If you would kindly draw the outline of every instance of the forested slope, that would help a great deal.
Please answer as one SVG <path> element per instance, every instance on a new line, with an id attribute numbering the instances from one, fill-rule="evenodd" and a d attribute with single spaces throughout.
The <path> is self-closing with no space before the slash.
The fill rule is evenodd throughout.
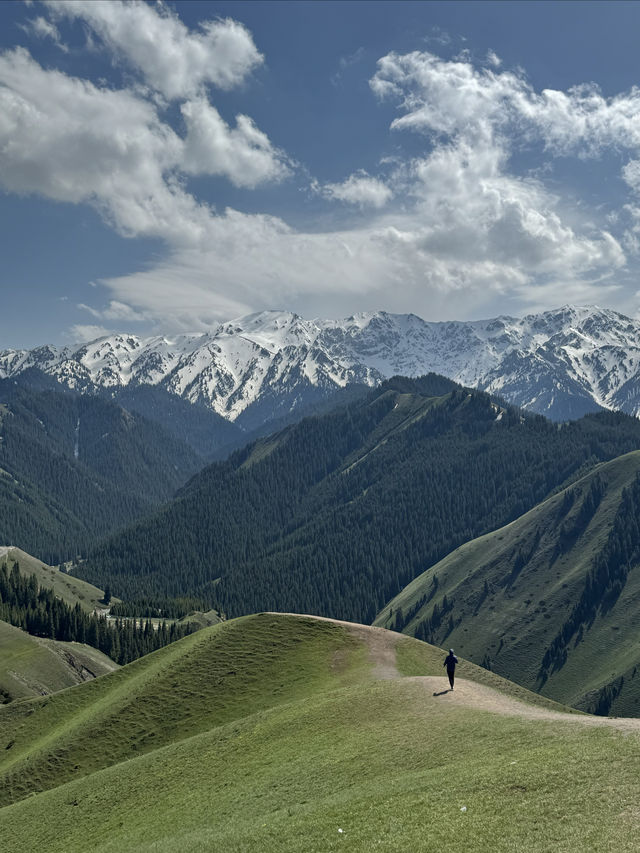
<path id="1" fill-rule="evenodd" d="M 640 452 L 635 451 L 598 466 L 596 470 L 505 527 L 462 545 L 408 585 L 378 616 L 376 624 L 454 648 L 464 656 L 547 696 L 595 713 L 638 716 L 640 712 L 640 648 L 638 644 L 640 585 Z"/>
<path id="2" fill-rule="evenodd" d="M 418 380 L 395 379 L 383 385 L 364 400 L 322 417 L 310 418 L 235 454 L 226 463 L 213 465 L 195 477 L 175 501 L 150 520 L 142 521 L 93 551 L 81 575 L 123 597 L 198 593 L 231 616 L 266 609 L 316 613 L 358 621 L 372 621 L 377 611 L 407 583 L 460 544 L 515 519 L 560 487 L 600 462 L 640 447 L 640 425 L 634 418 L 610 413 L 595 414 L 561 427 L 538 416 L 528 416 L 481 393 L 467 391 L 440 377 L 431 376 Z"/>
<path id="3" fill-rule="evenodd" d="M 200 467 L 199 458 L 186 445 L 139 416 L 135 416 L 118 406 L 97 398 L 27 390 L 6 379 L 0 382 L 0 545 L 14 545 L 36 554 L 48 563 L 56 563 L 74 556 L 91 543 L 165 501 Z"/>

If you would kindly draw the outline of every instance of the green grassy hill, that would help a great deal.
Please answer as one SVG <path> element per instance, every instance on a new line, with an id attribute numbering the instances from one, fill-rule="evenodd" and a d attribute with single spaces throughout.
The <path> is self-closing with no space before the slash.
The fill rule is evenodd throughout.
<path id="1" fill-rule="evenodd" d="M 20 629 L 0 620 L 0 701 L 7 702 L 27 697 L 47 695 L 117 669 L 118 665 L 99 651 L 83 644 L 60 642 L 31 636 Z"/>
<path id="2" fill-rule="evenodd" d="M 301 617 L 263 614 L 213 626 L 102 678 L 44 699 L 24 701 L 0 709 L 0 816 L 4 848 L 14 853 L 42 849 L 72 853 L 90 848 L 103 853 L 190 851 L 405 851 L 534 851 L 592 849 L 635 850 L 640 817 L 637 807 L 640 788 L 637 772 L 638 726 L 636 721 L 614 721 L 560 713 L 547 701 L 471 664 L 462 663 L 455 692 L 444 691 L 442 652 L 410 638 L 380 630 Z"/>
<path id="3" fill-rule="evenodd" d="M 105 608 L 102 600 L 104 592 L 86 581 L 69 574 L 62 572 L 57 568 L 50 566 L 33 556 L 18 548 L 7 546 L 0 546 L 0 564 L 6 563 L 10 569 L 18 562 L 21 574 L 27 576 L 35 574 L 39 587 L 53 589 L 55 595 L 69 605 L 74 606 L 77 602 L 86 612 L 92 612 L 96 609 Z M 115 596 L 112 600 L 116 602 Z"/>
<path id="4" fill-rule="evenodd" d="M 32 636 L 20 629 L 0 620 L 0 701 L 9 702 L 17 699 L 50 694 L 117 669 L 118 665 L 98 650 L 82 643 L 63 642 Z M 53 589 L 55 596 L 72 607 L 77 603 L 88 613 L 105 606 L 101 602 L 103 591 L 86 582 L 51 567 L 29 554 L 17 548 L 2 546 L 0 550 L 0 565 L 5 564 L 11 569 L 16 562 L 24 576 L 35 574 L 39 587 Z"/>
<path id="5" fill-rule="evenodd" d="M 605 713 L 640 716 L 640 574 L 633 566 L 615 602 L 602 601 L 578 631 L 572 634 L 561 657 L 541 672 L 544 654 L 569 618 L 585 587 L 585 581 L 597 557 L 607 545 L 621 504 L 623 490 L 631 488 L 640 469 L 640 452 L 633 452 L 604 464 L 566 490 L 560 492 L 510 524 L 461 546 L 412 582 L 381 611 L 374 624 L 400 628 L 408 634 L 429 637 L 441 644 L 454 647 L 460 654 L 530 688 L 575 707 L 593 710 L 599 702 Z"/>

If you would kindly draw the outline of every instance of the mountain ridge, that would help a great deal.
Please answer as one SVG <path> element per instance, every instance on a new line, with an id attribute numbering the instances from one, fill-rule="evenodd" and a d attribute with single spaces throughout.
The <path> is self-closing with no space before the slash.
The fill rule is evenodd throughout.
<path id="1" fill-rule="evenodd" d="M 394 379 L 369 392 L 366 398 L 324 416 L 310 418 L 236 452 L 224 462 L 204 468 L 158 512 L 95 546 L 77 573 L 101 587 L 108 582 L 113 592 L 122 597 L 183 595 L 186 590 L 229 616 L 268 609 L 309 612 L 357 621 L 372 621 L 378 611 L 408 582 L 460 544 L 512 520 L 595 465 L 640 447 L 639 420 L 620 413 L 601 412 L 560 427 L 541 417 L 501 404 L 486 394 L 461 388 L 443 377 L 432 376 L 417 380 Z"/>
<path id="2" fill-rule="evenodd" d="M 43 346 L 30 350 L 0 351 L 0 378 L 14 378 L 35 367 L 75 391 L 114 394 L 123 389 L 150 385 L 207 408 L 249 432 L 274 417 L 303 406 L 310 395 L 318 399 L 350 384 L 374 386 L 393 375 L 417 376 L 434 371 L 464 385 L 500 395 L 510 403 L 561 421 L 605 408 L 637 415 L 640 411 L 640 323 L 608 308 L 568 306 L 519 318 L 503 315 L 489 320 L 428 322 L 413 314 L 392 314 L 382 311 L 356 314 L 342 320 L 305 319 L 288 311 L 263 311 L 220 324 L 213 332 L 144 337 L 124 333 L 105 336 L 76 348 Z"/>

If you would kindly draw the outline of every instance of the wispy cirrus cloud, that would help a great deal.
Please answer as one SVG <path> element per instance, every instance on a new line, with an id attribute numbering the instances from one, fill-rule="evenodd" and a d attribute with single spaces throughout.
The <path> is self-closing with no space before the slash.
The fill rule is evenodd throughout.
<path id="1" fill-rule="evenodd" d="M 49 20 L 42 16 L 38 16 L 29 20 L 26 25 L 21 25 L 22 29 L 38 38 L 45 39 L 50 39 L 60 49 L 65 53 L 69 50 L 62 40 L 57 26 Z"/>

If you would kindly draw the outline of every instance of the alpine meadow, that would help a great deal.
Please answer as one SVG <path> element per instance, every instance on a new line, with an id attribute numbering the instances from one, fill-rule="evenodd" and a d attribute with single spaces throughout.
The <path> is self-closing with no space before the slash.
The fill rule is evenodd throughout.
<path id="1" fill-rule="evenodd" d="M 636 852 L 640 830 L 640 67 L 636 61 L 640 3 L 320 0 L 35 0 L 0 4 L 0 844 L 3 853 L 328 853 L 531 853 Z"/>

